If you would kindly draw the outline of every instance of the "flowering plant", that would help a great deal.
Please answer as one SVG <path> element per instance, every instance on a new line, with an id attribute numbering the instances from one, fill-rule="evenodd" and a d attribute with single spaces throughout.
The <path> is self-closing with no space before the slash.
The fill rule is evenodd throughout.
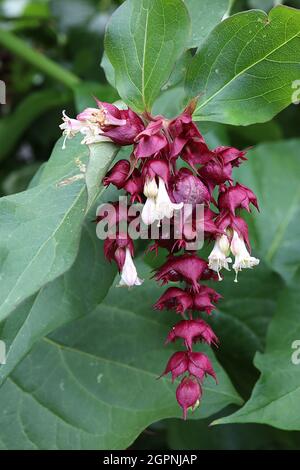
<path id="1" fill-rule="evenodd" d="M 97 100 L 98 108 L 86 108 L 74 119 L 68 117 L 64 111 L 62 128 L 64 136 L 63 149 L 67 140 L 79 133 L 84 135 L 82 144 L 93 144 L 110 141 L 119 146 L 133 146 L 130 158 L 118 160 L 103 179 L 104 186 L 114 185 L 118 190 L 123 189 L 132 202 L 137 201 L 143 202 L 140 224 L 150 226 L 155 223 L 160 227 L 166 219 L 171 219 L 171 225 L 176 226 L 175 212 L 181 211 L 183 230 L 181 238 L 174 238 L 176 227 L 164 238 L 161 229 L 155 244 L 156 251 L 161 246 L 169 250 L 166 262 L 155 271 L 154 278 L 163 285 L 172 282 L 184 283 L 183 289 L 172 286 L 160 297 L 155 305 L 156 310 L 173 309 L 184 318 L 172 327 L 165 343 L 182 339 L 188 352 L 175 352 L 169 360 L 163 375 L 171 372 L 173 380 L 187 372 L 176 389 L 176 397 L 186 419 L 188 409 L 197 407 L 202 394 L 201 386 L 206 373 L 216 377 L 209 359 L 205 354 L 193 352 L 193 343 L 201 342 L 217 345 L 218 340 L 211 328 L 202 318 L 193 319 L 196 312 L 211 313 L 220 297 L 217 292 L 199 281 L 217 279 L 222 280 L 221 269 L 230 270 L 230 251 L 235 258 L 233 265 L 236 283 L 239 271 L 256 266 L 260 260 L 251 256 L 247 224 L 239 214 L 242 209 L 250 212 L 252 205 L 259 209 L 256 197 L 250 188 L 238 183 L 234 184 L 232 170 L 246 160 L 245 151 L 223 146 L 210 150 L 192 118 L 197 102 L 195 98 L 178 117 L 169 120 L 163 116 L 153 116 L 148 112 L 139 115 L 129 108 L 120 109 L 115 105 Z M 118 214 L 113 223 L 116 231 L 107 233 L 104 245 L 104 252 L 107 259 L 116 262 L 120 275 L 120 286 L 140 286 L 142 282 L 133 261 L 134 251 L 133 241 L 128 232 L 123 233 L 121 225 L 129 216 L 114 204 Z M 207 262 L 191 251 L 187 238 L 187 213 L 195 229 L 193 236 L 201 229 L 205 238 L 215 241 Z M 203 219 L 194 217 L 195 206 L 204 205 Z M 188 167 L 180 167 L 179 159 L 187 163 Z M 99 217 L 99 223 L 103 223 L 105 217 Z M 113 221 L 109 218 L 110 228 Z"/>

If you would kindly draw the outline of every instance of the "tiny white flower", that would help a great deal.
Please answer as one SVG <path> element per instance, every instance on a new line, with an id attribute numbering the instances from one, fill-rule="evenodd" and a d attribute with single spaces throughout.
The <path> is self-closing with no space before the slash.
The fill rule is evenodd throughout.
<path id="1" fill-rule="evenodd" d="M 155 217 L 159 220 L 163 219 L 164 217 L 168 218 L 172 217 L 175 210 L 180 210 L 183 206 L 183 202 L 176 204 L 177 203 L 172 203 L 169 196 L 163 179 L 160 176 L 159 179 L 158 193 L 155 202 L 156 213 L 157 217 Z"/>
<path id="2" fill-rule="evenodd" d="M 111 139 L 102 135 L 103 133 L 100 126 L 96 123 L 88 120 L 82 120 L 69 118 L 63 110 L 63 123 L 59 126 L 63 131 L 64 139 L 62 148 L 65 149 L 66 145 L 66 140 L 74 137 L 79 131 L 84 137 L 81 142 L 81 144 L 86 144 L 88 145 L 100 142 L 104 142 L 111 141 Z M 83 115 L 85 113 L 80 113 Z"/>
<path id="3" fill-rule="evenodd" d="M 164 181 L 160 176 L 159 181 L 158 187 L 155 178 L 147 179 L 144 185 L 144 194 L 147 198 L 146 202 L 142 211 L 142 218 L 143 222 L 147 225 L 151 225 L 155 220 L 159 221 L 165 217 L 170 218 L 173 216 L 174 210 L 183 208 L 183 203 L 176 204 L 171 202 L 170 198 L 166 189 Z"/>
<path id="4" fill-rule="evenodd" d="M 83 123 L 76 119 L 69 118 L 66 114 L 65 110 L 64 109 L 62 113 L 63 115 L 63 123 L 59 126 L 62 131 L 63 129 L 63 134 L 65 137 L 64 139 L 62 148 L 65 149 L 65 144 L 67 139 L 70 138 L 74 137 L 80 131 L 83 126 Z"/>
<path id="5" fill-rule="evenodd" d="M 214 247 L 208 258 L 209 262 L 208 267 L 213 270 L 217 272 L 219 280 L 223 280 L 220 275 L 220 270 L 223 268 L 227 270 L 231 270 L 230 269 L 228 264 L 232 262 L 232 259 L 228 255 L 230 250 L 230 246 L 228 238 L 225 234 L 216 239 Z"/>
<path id="6" fill-rule="evenodd" d="M 135 285 L 140 285 L 144 282 L 138 277 L 136 268 L 132 259 L 129 248 L 126 248 L 125 262 L 124 263 L 121 273 L 121 277 L 120 281 L 119 286 L 126 286 L 131 287 Z"/>
<path id="7" fill-rule="evenodd" d="M 234 230 L 230 248 L 232 253 L 235 257 L 235 262 L 234 260 L 233 268 L 236 274 L 234 282 L 238 282 L 237 277 L 240 270 L 247 268 L 251 268 L 259 264 L 260 260 L 256 258 L 251 256 L 246 247 L 244 240 L 240 237 L 236 231 Z"/>

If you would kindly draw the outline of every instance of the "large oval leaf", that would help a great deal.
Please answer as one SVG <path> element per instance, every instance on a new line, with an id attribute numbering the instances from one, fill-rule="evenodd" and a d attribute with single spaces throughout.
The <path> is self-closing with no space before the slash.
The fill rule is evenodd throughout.
<path id="1" fill-rule="evenodd" d="M 231 416 L 216 421 L 216 424 L 222 423 L 239 423 L 250 422 L 263 423 L 283 429 L 290 430 L 300 430 L 300 414 L 299 410 L 300 388 L 299 346 L 300 332 L 300 292 L 299 288 L 300 276 L 299 270 L 291 285 L 282 294 L 278 306 L 276 315 L 271 323 L 267 339 L 267 346 L 264 354 L 258 354 L 255 359 L 255 365 L 261 371 L 261 376 L 254 389 L 251 397 L 244 407 Z"/>
<path id="2" fill-rule="evenodd" d="M 183 51 L 188 41 L 190 30 L 190 22 L 188 13 L 182 0 L 127 0 L 114 13 L 108 25 L 105 38 L 105 49 L 109 60 L 114 68 L 117 89 L 121 97 L 129 106 L 138 111 L 149 111 L 161 88 L 168 79 L 176 61 Z"/>
<path id="3" fill-rule="evenodd" d="M 0 390 L 1 409 L 0 414 L 0 440 L 4 448 L 75 449 L 123 449 L 129 446 L 145 427 L 157 420 L 168 417 L 177 417 L 181 414 L 175 399 L 175 387 L 169 379 L 156 380 L 165 366 L 167 360 L 174 350 L 174 346 L 164 347 L 164 340 L 171 324 L 175 322 L 174 313 L 153 312 L 152 305 L 162 290 L 149 280 L 139 288 L 131 291 L 112 288 L 105 302 L 90 315 L 74 322 L 52 335 L 51 339 L 42 340 L 15 370 Z M 211 378 L 206 380 L 202 405 L 194 414 L 195 418 L 208 416 L 231 403 L 242 403 L 220 364 L 212 357 L 219 379 L 219 386 Z M 139 274 L 149 279 L 149 269 L 139 265 Z M 8 419 L 13 425 L 7 427 Z"/>
<path id="4" fill-rule="evenodd" d="M 300 70 L 300 11 L 282 6 L 272 9 L 268 15 L 261 11 L 250 11 L 237 14 L 227 19 L 217 26 L 209 36 L 192 61 L 188 70 L 186 84 L 188 91 L 191 96 L 199 95 L 199 101 L 193 117 L 197 120 L 209 120 L 238 125 L 246 125 L 254 123 L 267 121 L 292 102 L 293 92 L 292 83 L 299 78 Z"/>
<path id="5" fill-rule="evenodd" d="M 35 293 L 43 286 L 68 270 L 74 261 L 77 254 L 82 226 L 86 211 L 89 208 L 85 178 L 83 171 L 88 161 L 88 148 L 79 144 L 79 138 L 69 141 L 66 150 L 61 149 L 61 140 L 57 144 L 49 161 L 43 170 L 36 186 L 22 193 L 0 199 L 0 244 L 1 276 L 0 311 L 0 322 L 23 301 Z M 110 151 L 106 152 L 106 142 L 97 146 L 98 164 L 98 169 L 93 158 L 93 166 L 89 173 L 96 172 L 99 183 L 98 188 L 94 181 L 89 187 L 89 202 L 93 200 L 100 188 L 102 179 L 108 166 L 115 156 L 115 147 L 109 144 Z"/>
<path id="6" fill-rule="evenodd" d="M 264 351 L 267 328 L 275 312 L 277 299 L 285 284 L 280 276 L 268 269 L 262 261 L 257 268 L 252 270 L 246 270 L 240 274 L 238 284 L 234 283 L 232 273 L 225 273 L 223 281 L 218 284 L 217 291 L 223 296 L 218 305 L 218 309 L 212 317 L 212 325 L 221 341 L 221 346 L 217 354 L 219 360 L 230 376 L 238 390 L 244 398 L 248 398 L 258 377 L 257 371 L 253 365 L 253 361 L 256 351 Z"/>
<path id="7" fill-rule="evenodd" d="M 207 0 L 185 0 L 185 3 L 188 9 L 192 24 L 192 35 L 187 46 L 192 48 L 199 47 L 203 41 L 211 31 L 221 20 L 226 12 L 230 9 L 231 0 L 213 0 L 215 1 Z"/>
<path id="8" fill-rule="evenodd" d="M 238 171 L 240 181 L 253 189 L 257 195 L 260 207 L 260 213 L 255 212 L 248 218 L 251 228 L 253 243 L 260 256 L 276 271 L 288 281 L 292 278 L 300 264 L 299 242 L 300 232 L 299 220 L 300 214 L 300 158 L 299 153 L 300 139 L 286 141 L 280 141 L 276 143 L 264 144 L 258 146 L 249 152 L 249 159 L 246 165 L 242 165 Z"/>
<path id="9" fill-rule="evenodd" d="M 84 226 L 80 243 L 78 255 L 71 269 L 57 279 L 43 287 L 36 296 L 25 301 L 2 324 L 0 330 L 0 336 L 6 345 L 6 364 L 0 366 L 0 383 L 2 383 L 26 354 L 30 351 L 35 342 L 59 327 L 81 316 L 87 315 L 92 312 L 105 296 L 114 279 L 116 270 L 114 266 L 104 262 L 103 245 L 96 237 L 95 226 L 89 220 Z"/>

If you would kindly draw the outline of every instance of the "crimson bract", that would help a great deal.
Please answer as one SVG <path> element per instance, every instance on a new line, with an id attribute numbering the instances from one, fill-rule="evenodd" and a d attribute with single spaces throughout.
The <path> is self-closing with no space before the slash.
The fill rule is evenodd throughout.
<path id="1" fill-rule="evenodd" d="M 130 109 L 119 109 L 114 105 L 96 100 L 96 108 L 87 108 L 73 120 L 64 113 L 61 128 L 65 137 L 64 142 L 79 133 L 83 136 L 82 143 L 90 145 L 99 142 L 111 141 L 120 146 L 133 145 L 131 158 L 119 160 L 108 172 L 103 181 L 104 186 L 113 185 L 130 196 L 130 203 L 143 202 L 141 221 L 146 227 L 168 220 L 174 229 L 175 214 L 182 213 L 184 223 L 191 219 L 191 228 L 184 227 L 181 238 L 175 238 L 176 230 L 171 231 L 169 237 L 160 235 L 149 249 L 156 252 L 162 247 L 168 251 L 167 259 L 162 266 L 155 270 L 153 277 L 162 285 L 180 282 L 180 286 L 170 285 L 153 306 L 157 310 L 172 310 L 182 317 L 170 330 L 165 343 L 182 344 L 186 350 L 175 352 L 171 357 L 162 375 L 171 374 L 173 381 L 181 376 L 181 381 L 176 390 L 176 397 L 186 419 L 188 409 L 195 410 L 202 395 L 202 383 L 207 375 L 217 378 L 209 358 L 202 352 L 194 350 L 196 344 L 201 343 L 217 346 L 218 340 L 211 327 L 198 314 L 210 315 L 221 296 L 211 287 L 204 283 L 210 280 L 222 280 L 221 270 L 234 269 L 236 282 L 239 271 L 257 266 L 260 260 L 251 256 L 247 225 L 242 216 L 242 210 L 251 211 L 251 207 L 258 209 L 257 197 L 249 188 L 233 180 L 233 168 L 246 161 L 246 151 L 224 146 L 210 149 L 191 117 L 195 106 L 194 100 L 176 119 L 169 120 L 162 116 L 152 116 L 148 113 L 138 115 Z M 119 226 L 128 216 L 115 201 L 116 217 L 116 236 L 109 235 L 104 244 L 104 252 L 108 261 L 116 261 L 120 274 L 120 285 L 129 287 L 142 285 L 134 263 L 134 244 L 129 234 Z M 214 244 L 207 261 L 202 259 L 189 247 L 188 234 L 201 226 L 204 238 Z M 200 215 L 194 211 L 198 204 L 204 205 Z M 109 228 L 113 222 L 109 219 Z M 99 216 L 97 222 L 104 217 Z"/>

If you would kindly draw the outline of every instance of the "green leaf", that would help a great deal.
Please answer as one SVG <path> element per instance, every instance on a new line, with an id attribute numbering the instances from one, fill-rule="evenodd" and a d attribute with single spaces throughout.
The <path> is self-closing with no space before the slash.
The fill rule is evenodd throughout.
<path id="1" fill-rule="evenodd" d="M 121 97 L 127 104 L 137 111 L 150 110 L 163 85 L 167 82 L 176 61 L 182 53 L 189 37 L 190 25 L 189 15 L 182 1 L 178 0 L 127 0 L 113 14 L 107 27 L 105 39 L 105 51 L 115 71 L 116 87 Z"/>
<path id="2" fill-rule="evenodd" d="M 287 280 L 292 278 L 300 264 L 299 240 L 300 234 L 300 227 L 298 222 L 300 215 L 300 163 L 299 150 L 300 140 L 296 139 L 270 144 L 263 144 L 248 152 L 249 159 L 246 165 L 242 165 L 238 171 L 240 181 L 250 187 L 257 195 L 261 212 L 251 214 L 249 221 L 252 227 L 252 234 L 253 244 L 261 257 L 276 271 Z"/>
<path id="3" fill-rule="evenodd" d="M 300 329 L 299 318 L 300 292 L 299 288 L 300 276 L 299 270 L 290 286 L 282 293 L 278 305 L 276 314 L 272 322 L 268 333 L 266 350 L 264 354 L 256 354 L 255 365 L 261 371 L 261 376 L 254 389 L 251 397 L 244 407 L 231 416 L 217 420 L 215 424 L 250 422 L 263 423 L 286 430 L 300 430 L 300 415 L 299 411 L 300 387 L 299 348 Z M 293 353 L 297 362 L 293 364 Z"/>
<path id="4" fill-rule="evenodd" d="M 191 96 L 199 95 L 199 101 L 194 114 L 194 120 L 209 120 L 237 125 L 246 125 L 269 120 L 292 102 L 293 92 L 292 83 L 299 78 L 300 68 L 300 49 L 299 45 L 300 23 L 300 11 L 282 6 L 272 9 L 268 16 L 263 12 L 254 10 L 237 14 L 225 20 L 212 31 L 192 61 L 188 70 L 186 84 L 188 92 Z"/>
<path id="5" fill-rule="evenodd" d="M 105 51 L 104 52 L 101 61 L 101 66 L 104 71 L 107 82 L 113 87 L 115 88 L 116 86 L 115 77 L 115 73 L 114 68 L 111 63 Z"/>
<path id="6" fill-rule="evenodd" d="M 222 19 L 224 15 L 228 12 L 230 5 L 230 0 L 214 0 L 213 2 L 210 0 L 189 0 L 185 0 L 185 3 L 188 9 L 192 23 L 192 34 L 189 42 L 188 47 L 192 48 L 199 47 L 203 41 L 211 31 Z"/>
<path id="7" fill-rule="evenodd" d="M 179 85 L 183 86 L 186 73 L 188 65 L 190 62 L 192 58 L 192 54 L 190 50 L 186 50 L 179 58 L 175 64 L 175 65 L 167 83 L 162 87 L 162 91 L 164 91 Z"/>
<path id="8" fill-rule="evenodd" d="M 228 130 L 226 126 L 218 123 L 210 122 L 203 122 L 198 126 L 201 133 L 204 137 L 207 144 L 210 148 L 215 148 L 221 145 L 230 145 L 230 142 L 228 134 Z"/>
<path id="9" fill-rule="evenodd" d="M 248 0 L 248 8 L 255 9 L 260 9 L 266 11 L 272 10 L 271 9 L 272 7 L 277 4 L 284 3 L 284 1 L 280 0 Z"/>
<path id="10" fill-rule="evenodd" d="M 4 180 L 2 184 L 2 189 L 5 195 L 9 195 L 25 190 L 28 186 L 33 177 L 40 168 L 40 163 L 31 163 L 33 164 L 28 164 L 14 171 L 10 172 L 8 176 Z"/>
<path id="11" fill-rule="evenodd" d="M 6 343 L 6 364 L 0 367 L 0 384 L 11 373 L 19 362 L 31 349 L 34 343 L 61 326 L 81 316 L 88 315 L 104 298 L 115 276 L 115 266 L 105 262 L 103 252 L 103 244 L 96 238 L 95 225 L 88 220 L 83 229 L 78 255 L 75 262 L 69 271 L 51 283 L 42 288 L 37 295 L 23 302 L 2 325 L 0 336 Z"/>
<path id="12" fill-rule="evenodd" d="M 210 426 L 211 422 L 211 418 L 185 422 L 178 420 L 167 420 L 167 436 L 168 446 L 173 450 L 272 450 L 295 450 L 299 449 L 299 432 L 286 432 L 266 425 L 250 423 L 248 424 L 228 424 L 225 426 Z M 234 411 L 235 406 L 230 406 L 226 411 Z"/>
<path id="13" fill-rule="evenodd" d="M 1 270 L 1 295 L 0 320 L 4 319 L 22 302 L 36 292 L 43 286 L 58 277 L 70 268 L 74 261 L 77 254 L 82 225 L 87 208 L 87 194 L 84 175 L 82 171 L 87 161 L 88 148 L 79 144 L 79 138 L 74 139 L 68 142 L 66 150 L 61 150 L 61 141 L 58 142 L 50 159 L 43 171 L 37 186 L 19 194 L 2 198 L 0 202 L 0 248 Z M 115 153 L 105 155 L 106 166 L 102 161 L 101 165 L 104 171 L 114 158 Z M 99 145 L 106 149 L 106 142 Z M 90 191 L 89 201 L 94 193 Z M 99 188 L 102 183 L 99 177 Z M 93 187 L 94 191 L 98 191 L 97 187 Z M 49 209 L 49 200 L 51 204 Z"/>
<path id="14" fill-rule="evenodd" d="M 182 112 L 185 106 L 186 100 L 186 95 L 183 86 L 175 86 L 177 87 L 167 89 L 167 90 L 162 92 L 154 103 L 152 111 L 154 115 L 164 114 L 163 115 L 170 119 L 176 116 Z"/>
<path id="15" fill-rule="evenodd" d="M 80 112 L 84 109 L 90 107 L 96 107 L 95 97 L 102 101 L 112 102 L 116 101 L 119 97 L 115 89 L 110 86 L 106 84 L 104 85 L 100 83 L 88 82 L 80 83 L 80 84 L 74 88 L 75 102 L 77 111 Z"/>
<path id="16" fill-rule="evenodd" d="M 230 376 L 238 390 L 244 397 L 248 397 L 258 377 L 257 371 L 252 364 L 256 351 L 264 351 L 267 328 L 274 314 L 278 297 L 284 286 L 282 279 L 262 263 L 254 270 L 245 270 L 240 274 L 238 284 L 234 283 L 232 273 L 224 273 L 224 280 L 217 285 L 216 290 L 224 297 L 219 301 L 218 309 L 212 316 L 212 325 L 221 342 L 220 351 L 216 351 L 218 358 Z"/>
<path id="17" fill-rule="evenodd" d="M 164 347 L 163 343 L 170 327 L 174 322 L 174 315 L 169 312 L 165 314 L 153 311 L 152 306 L 162 289 L 156 286 L 153 281 L 147 280 L 142 287 L 129 291 L 113 287 L 105 301 L 90 315 L 75 321 L 52 335 L 50 339 L 41 340 L 7 380 L 0 390 L 1 409 L 0 414 L 0 439 L 5 448 L 74 449 L 123 449 L 128 447 L 148 424 L 163 418 L 181 416 L 175 397 L 175 387 L 168 378 L 157 379 L 175 346 Z M 220 382 L 218 386 L 209 377 L 205 383 L 202 405 L 194 414 L 195 418 L 209 416 L 231 403 L 241 403 L 240 399 L 220 365 L 212 357 Z M 149 269 L 138 263 L 139 274 L 149 279 Z M 8 417 L 12 425 L 6 426 Z"/>
<path id="18" fill-rule="evenodd" d="M 230 127 L 229 131 L 233 134 L 235 139 L 244 140 L 242 141 L 247 143 L 243 146 L 249 146 L 249 144 L 258 145 L 256 144 L 267 142 L 272 142 L 283 139 L 283 132 L 278 122 L 274 120 L 265 123 L 255 124 L 247 126 L 234 126 Z"/>
<path id="19" fill-rule="evenodd" d="M 85 177 L 88 194 L 88 209 L 92 207 L 98 194 L 99 184 L 106 173 L 112 161 L 118 153 L 119 147 L 111 143 L 108 142 L 104 145 L 101 143 L 89 145 L 89 157 Z"/>

